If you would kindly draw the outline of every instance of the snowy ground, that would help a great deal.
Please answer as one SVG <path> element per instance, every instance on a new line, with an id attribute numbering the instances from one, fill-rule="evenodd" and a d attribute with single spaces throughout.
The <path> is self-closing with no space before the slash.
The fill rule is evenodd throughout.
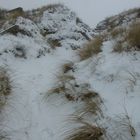
<path id="1" fill-rule="evenodd" d="M 54 86 L 56 80 L 56 76 L 61 72 L 61 67 L 65 62 L 72 61 L 77 61 L 77 55 L 72 51 L 68 51 L 64 49 L 60 48 L 53 53 L 38 59 L 32 59 L 28 60 L 11 58 L 12 59 L 6 58 L 1 65 L 6 65 L 13 80 L 13 92 L 9 98 L 8 102 L 4 111 L 3 112 L 3 119 L 2 125 L 4 129 L 7 133 L 11 140 L 46 140 L 61 140 L 64 136 L 64 132 L 68 129 L 67 125 L 67 120 L 70 115 L 76 111 L 77 103 L 69 102 L 59 95 L 53 96 L 49 99 L 44 98 L 46 92 Z M 90 83 L 92 89 L 99 93 L 104 103 L 103 108 L 105 117 L 101 123 L 103 125 L 108 128 L 110 134 L 117 140 L 116 137 L 117 135 L 121 135 L 123 129 L 123 136 L 127 136 L 127 140 L 134 140 L 128 134 L 128 128 L 124 126 L 118 125 L 118 127 L 114 124 L 114 120 L 115 121 L 121 122 L 123 118 L 126 114 L 126 109 L 128 114 L 131 118 L 132 123 L 136 131 L 136 135 L 135 140 L 139 140 L 140 136 L 139 132 L 140 130 L 140 120 L 139 122 L 140 115 L 139 111 L 140 101 L 139 89 L 140 81 L 140 71 L 139 73 L 140 65 L 139 66 L 140 58 L 138 53 L 136 56 L 126 54 L 122 55 L 112 54 L 111 51 L 111 42 L 105 42 L 103 48 L 103 53 L 98 56 L 98 58 L 89 59 L 89 60 L 82 62 L 76 64 L 77 69 L 74 75 L 76 78 L 78 83 Z M 109 123 L 113 122 L 112 126 L 106 124 L 108 119 Z M 136 78 L 136 83 L 133 83 L 134 78 Z M 116 131 L 115 129 L 119 129 L 121 131 Z M 132 73 L 135 77 L 131 76 Z M 104 119 L 106 122 L 104 125 Z M 122 118 L 118 117 L 122 116 Z"/>
<path id="2" fill-rule="evenodd" d="M 112 127 L 111 131 L 115 131 L 114 134 L 112 132 L 113 139 L 120 139 L 116 136 L 118 135 L 118 136 L 122 134 L 123 139 L 132 139 L 139 140 L 140 136 L 140 116 L 139 109 L 140 101 L 139 103 L 140 97 L 140 93 L 139 95 L 140 87 L 140 70 L 139 72 L 140 67 L 139 63 L 140 61 L 139 57 L 140 53 L 136 53 L 136 55 L 133 55 L 133 53 L 129 53 L 119 54 L 112 53 L 112 42 L 104 42 L 104 44 L 102 48 L 103 52 L 97 57 L 90 58 L 90 59 L 80 63 L 77 66 L 79 70 L 75 74 L 78 80 L 82 82 L 84 81 L 91 84 L 92 89 L 93 89 L 99 93 L 102 98 L 104 102 L 105 112 L 105 116 L 106 116 L 112 119 L 109 121 L 108 127 Z M 125 120 L 127 123 L 127 120 L 123 119 L 127 114 L 131 119 L 132 124 L 134 127 L 137 133 L 135 138 L 131 137 L 129 137 L 129 134 L 125 134 L 128 130 L 127 125 L 126 127 Z M 115 125 L 116 129 L 111 126 L 111 121 L 113 118 L 119 124 L 120 122 L 120 126 Z M 120 128 L 120 132 L 118 131 Z"/>
<path id="3" fill-rule="evenodd" d="M 56 77 L 61 69 L 61 65 L 70 60 L 75 59 L 75 55 L 72 53 L 61 49 L 61 53 L 58 49 L 52 56 L 51 54 L 38 60 L 19 60 L 15 59 L 7 60 L 6 64 L 13 80 L 14 81 L 13 86 L 14 87 L 13 92 L 9 100 L 6 108 L 3 114 L 4 119 L 3 123 L 4 129 L 7 133 L 11 140 L 46 140 L 44 139 L 51 140 L 56 140 L 61 139 L 60 135 L 63 131 L 64 124 L 64 120 L 68 118 L 66 117 L 74 111 L 72 103 L 69 104 L 65 101 L 61 102 L 62 99 L 58 97 L 58 99 L 50 100 L 44 98 L 45 94 L 52 87 L 55 82 Z"/>
<path id="4" fill-rule="evenodd" d="M 25 9 L 29 9 L 36 8 L 52 3 L 63 3 L 67 5 L 70 8 L 77 13 L 79 17 L 83 19 L 83 21 L 92 27 L 95 27 L 100 21 L 109 16 L 111 16 L 117 14 L 122 11 L 127 10 L 131 8 L 138 7 L 140 6 L 140 1 L 138 0 L 132 1 L 134 0 L 123 0 L 125 1 L 119 0 L 113 0 L 115 1 L 109 0 L 103 0 L 105 1 L 99 0 L 87 0 L 89 1 L 81 0 L 69 0 L 71 1 L 65 0 L 38 0 L 40 1 L 34 0 L 23 0 L 25 1 L 17 0 L 12 0 L 12 2 L 8 0 L 0 0 L 0 7 L 2 7 L 10 9 L 18 7 L 22 7 Z"/>
<path id="5" fill-rule="evenodd" d="M 46 53 L 39 58 L 37 58 L 38 50 L 43 47 L 50 48 L 49 44 L 46 41 L 39 33 L 39 26 L 42 24 L 34 25 L 30 20 L 18 19 L 17 24 L 23 28 L 25 23 L 25 30 L 30 30 L 31 28 L 32 37 L 26 36 L 19 34 L 17 36 L 7 35 L 0 36 L 0 46 L 1 44 L 0 52 L 2 53 L 0 56 L 0 66 L 3 66 L 7 68 L 12 80 L 13 90 L 1 115 L 1 127 L 7 134 L 10 140 L 61 140 L 65 137 L 64 133 L 69 127 L 73 127 L 67 120 L 70 115 L 77 111 L 80 106 L 80 102 L 70 101 L 66 100 L 61 94 L 59 95 L 55 94 L 46 99 L 45 96 L 51 88 L 57 86 L 57 78 L 62 72 L 62 65 L 70 61 L 74 63 L 75 72 L 70 71 L 70 74 L 74 75 L 78 84 L 88 83 L 91 89 L 98 92 L 103 102 L 101 109 L 103 110 L 104 117 L 98 120 L 98 123 L 107 130 L 108 140 L 118 140 L 118 138 L 122 140 L 140 140 L 140 112 L 139 114 L 140 98 L 140 56 L 140 52 L 122 53 L 112 53 L 113 46 L 112 41 L 105 41 L 103 44 L 101 53 L 84 61 L 80 61 L 76 50 L 73 50 L 67 46 L 65 41 L 73 41 L 66 38 L 65 37 L 63 46 L 55 49 L 51 49 L 51 51 Z M 60 8 L 55 15 L 50 15 L 53 13 L 46 12 L 44 15 L 45 20 L 43 25 L 51 28 L 57 23 L 63 30 L 57 32 L 54 36 L 58 38 L 60 33 L 64 38 L 68 30 L 68 37 L 74 36 L 70 34 L 71 29 L 80 31 L 86 29 L 82 26 L 76 25 L 75 22 L 76 17 L 70 12 Z M 14 48 L 19 43 L 24 46 L 27 54 L 27 58 L 23 58 L 17 57 L 12 53 Z M 133 137 L 130 131 L 129 122 L 135 130 L 135 134 Z M 86 43 L 85 37 L 81 37 L 77 42 L 82 45 L 84 40 Z M 62 16 L 66 18 L 59 23 L 58 18 L 62 19 Z M 92 117 L 88 116 L 84 116 L 84 117 L 92 120 Z M 86 34 L 90 35 L 90 31 L 86 30 Z M 60 10 L 64 11 L 64 15 L 61 15 L 63 13 L 58 11 Z M 129 116 L 131 120 L 127 120 L 126 116 Z M 34 33 L 34 31 L 38 32 L 36 37 Z M 8 52 L 4 49 L 13 50 Z M 54 21 L 50 18 L 55 17 Z M 69 27 L 65 26 L 69 24 Z M 75 38 L 73 40 L 74 43 Z"/>

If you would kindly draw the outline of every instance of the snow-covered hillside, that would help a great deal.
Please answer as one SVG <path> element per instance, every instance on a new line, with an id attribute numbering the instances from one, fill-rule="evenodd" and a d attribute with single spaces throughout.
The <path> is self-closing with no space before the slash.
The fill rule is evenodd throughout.
<path id="1" fill-rule="evenodd" d="M 0 103 L 1 107 L 0 122 L 0 140 L 77 140 L 140 140 L 140 115 L 139 111 L 140 99 L 140 69 L 139 36 L 134 39 L 134 29 L 136 34 L 140 34 L 140 29 L 139 25 L 140 21 L 140 9 L 131 10 L 109 18 L 99 23 L 95 29 L 92 29 L 77 17 L 75 13 L 64 6 L 59 4 L 55 5 L 50 5 L 30 11 L 23 11 L 21 15 L 11 14 L 5 10 L 5 15 L 1 17 L 0 28 L 0 72 Z M 8 94 L 4 93 L 8 90 Z"/>
<path id="2" fill-rule="evenodd" d="M 127 10 L 131 8 L 139 7 L 140 5 L 140 1 L 138 0 L 123 0 L 125 1 L 119 0 L 113 0 L 115 1 L 109 0 L 87 0 L 89 1 L 81 0 L 43 0 L 38 1 L 36 0 L 23 0 L 25 1 L 17 0 L 12 0 L 12 2 L 11 2 L 4 0 L 0 0 L 0 7 L 6 8 L 7 9 L 11 9 L 19 7 L 23 7 L 26 10 L 40 7 L 46 5 L 56 3 L 60 3 L 64 4 L 77 13 L 79 17 L 89 25 L 92 27 L 94 27 L 102 20 L 106 17 L 108 17 L 117 14 L 122 11 Z"/>

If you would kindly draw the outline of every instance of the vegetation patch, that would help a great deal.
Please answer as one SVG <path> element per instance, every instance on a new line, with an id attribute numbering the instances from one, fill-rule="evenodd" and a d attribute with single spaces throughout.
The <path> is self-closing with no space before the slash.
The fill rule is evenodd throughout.
<path id="1" fill-rule="evenodd" d="M 72 101 L 72 98 L 74 102 L 75 98 L 73 94 L 70 94 L 74 92 L 73 91 L 74 86 L 73 81 L 75 84 L 75 77 L 71 75 L 67 75 L 63 74 L 58 76 L 57 75 L 57 80 L 56 84 L 57 82 L 56 86 L 51 89 L 46 93 L 45 98 L 50 96 L 54 94 L 60 94 L 64 95 L 64 96 L 68 101 Z"/>
<path id="2" fill-rule="evenodd" d="M 85 101 L 84 100 L 84 105 L 81 109 L 77 111 L 78 115 L 82 116 L 82 117 L 86 115 L 91 115 L 99 117 L 97 118 L 103 117 L 103 113 L 101 109 L 101 102 L 96 100 L 96 98 L 91 99 L 93 98 L 90 99 Z"/>
<path id="3" fill-rule="evenodd" d="M 3 24 L 4 24 L 6 20 L 5 16 L 7 11 L 5 9 L 1 9 L 0 7 L 0 28 L 1 28 Z"/>
<path id="4" fill-rule="evenodd" d="M 127 41 L 129 44 L 129 48 L 127 49 L 132 49 L 132 48 L 136 50 L 140 50 L 140 23 L 135 23 L 131 25 L 129 31 L 128 29 L 128 33 L 126 37 Z"/>
<path id="5" fill-rule="evenodd" d="M 125 47 L 123 47 L 123 42 L 119 41 L 115 41 L 113 45 L 114 45 L 113 48 L 113 52 L 121 53 L 121 52 L 125 51 Z"/>
<path id="6" fill-rule="evenodd" d="M 74 71 L 74 67 L 73 69 L 74 63 L 73 62 L 69 62 L 62 65 L 62 71 L 65 73 L 69 72 L 70 70 Z"/>
<path id="7" fill-rule="evenodd" d="M 85 91 L 87 92 L 82 93 L 81 97 L 80 95 L 81 100 L 85 101 L 89 99 L 99 97 L 99 94 L 97 92 L 89 90 Z"/>
<path id="8" fill-rule="evenodd" d="M 45 98 L 50 96 L 54 94 L 59 94 L 60 96 L 60 94 L 64 96 L 68 101 L 72 101 L 76 102 L 79 101 L 84 102 L 87 107 L 86 101 L 87 103 L 93 100 L 97 106 L 101 106 L 99 104 L 101 103 L 101 99 L 98 93 L 94 91 L 88 89 L 89 87 L 89 85 L 85 84 L 78 84 L 76 81 L 75 77 L 73 75 L 69 75 L 64 73 L 64 74 L 57 76 L 56 86 L 49 90 L 48 91 L 45 95 Z M 87 112 L 84 114 L 87 114 L 88 111 L 84 111 Z M 81 112 L 84 112 L 82 109 Z M 93 109 L 94 111 L 94 108 Z"/>
<path id="9" fill-rule="evenodd" d="M 137 22 L 132 24 L 129 26 L 130 27 L 123 30 L 121 30 L 117 32 L 115 30 L 115 34 L 114 32 L 112 37 L 114 36 L 118 36 L 118 35 L 122 37 L 118 38 L 120 37 L 115 37 L 114 43 L 115 41 L 115 43 L 113 47 L 113 52 L 119 52 L 117 53 L 125 52 L 136 51 L 140 51 L 140 26 L 139 21 L 137 24 Z"/>
<path id="10" fill-rule="evenodd" d="M 15 25 L 9 28 L 0 34 L 6 34 L 7 33 L 12 34 L 16 36 L 17 36 L 18 33 L 29 36 L 32 36 L 31 33 L 22 29 L 20 29 L 18 25 Z"/>
<path id="11" fill-rule="evenodd" d="M 6 15 L 6 19 L 9 19 L 7 20 L 11 19 L 15 19 L 20 16 L 24 16 L 24 12 L 22 8 L 20 7 L 13 9 L 9 11 L 7 11 Z"/>
<path id="12" fill-rule="evenodd" d="M 86 91 L 88 92 L 83 94 L 83 92 L 80 97 L 77 97 L 84 103 L 82 107 L 75 112 L 75 114 L 76 114 L 82 117 L 91 115 L 93 116 L 97 116 L 98 118 L 103 117 L 104 117 L 103 114 L 102 110 L 101 109 L 101 105 L 103 102 L 99 94 L 93 91 Z"/>
<path id="13" fill-rule="evenodd" d="M 0 20 L 4 20 L 5 19 L 5 15 L 7 11 L 5 9 L 1 9 L 0 7 Z"/>
<path id="14" fill-rule="evenodd" d="M 9 76 L 7 73 L 7 72 L 4 68 L 0 67 L 0 107 L 2 107 L 6 102 L 7 96 L 10 95 L 11 91 L 11 84 Z"/>
<path id="15" fill-rule="evenodd" d="M 40 9 L 39 7 L 39 11 L 43 13 L 43 12 L 47 10 L 52 13 L 56 11 L 56 8 L 60 7 L 64 7 L 63 6 L 62 4 L 49 4 L 49 5 L 41 7 Z"/>
<path id="16" fill-rule="evenodd" d="M 118 27 L 120 28 L 114 28 L 111 32 L 110 30 L 110 34 L 113 39 L 118 38 L 116 37 L 123 35 L 121 34 L 125 32 L 125 28 Z"/>
<path id="17" fill-rule="evenodd" d="M 36 21 L 40 20 L 41 17 L 45 11 L 49 11 L 49 13 L 54 13 L 58 7 L 63 7 L 63 5 L 61 4 L 50 4 L 45 6 L 44 6 L 40 8 L 34 9 L 31 11 L 26 11 L 24 15 L 25 17 L 30 19 L 34 21 L 34 22 L 38 22 Z"/>
<path id="18" fill-rule="evenodd" d="M 46 41 L 50 44 L 51 48 L 55 49 L 57 47 L 61 47 L 61 43 L 60 40 L 56 39 L 49 39 Z"/>
<path id="19" fill-rule="evenodd" d="M 85 45 L 82 49 L 79 50 L 79 55 L 82 61 L 83 60 L 88 59 L 89 58 L 95 55 L 96 55 L 102 51 L 101 48 L 103 42 L 103 38 L 99 36 L 96 37 Z"/>
<path id="20" fill-rule="evenodd" d="M 87 122 L 84 120 L 82 119 L 84 118 L 77 117 L 76 120 L 73 121 L 81 126 L 77 128 L 76 128 L 69 132 L 68 132 L 67 136 L 68 135 L 65 139 L 66 140 L 103 140 L 103 137 L 105 133 L 105 130 L 102 128 L 94 124 Z"/>

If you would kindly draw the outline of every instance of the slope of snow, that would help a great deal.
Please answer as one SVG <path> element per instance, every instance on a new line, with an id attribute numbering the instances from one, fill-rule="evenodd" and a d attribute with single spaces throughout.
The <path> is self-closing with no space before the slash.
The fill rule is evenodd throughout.
<path id="1" fill-rule="evenodd" d="M 86 40 L 88 40 L 92 38 L 93 33 L 90 27 L 82 22 L 76 15 L 74 12 L 70 11 L 67 7 L 60 6 L 59 5 L 55 11 L 55 15 L 52 9 L 52 11 L 47 10 L 47 11 L 43 13 L 43 17 L 41 19 L 41 23 L 38 24 L 39 27 L 41 27 L 41 30 L 46 29 L 50 32 L 54 32 L 54 34 L 47 34 L 46 36 L 48 40 L 51 39 L 56 40 L 54 39 L 61 40 L 62 47 L 63 46 L 69 46 L 73 47 L 80 46 L 78 42 L 80 42 L 80 44 Z"/>
<path id="2" fill-rule="evenodd" d="M 74 62 L 74 70 L 69 72 L 68 74 L 74 75 L 77 86 L 84 85 L 83 87 L 84 91 L 87 87 L 92 90 L 98 92 L 103 102 L 101 108 L 105 117 L 101 118 L 90 116 L 84 116 L 87 120 L 91 120 L 102 126 L 106 131 L 107 140 L 118 140 L 118 138 L 125 140 L 140 140 L 140 115 L 139 111 L 140 101 L 140 85 L 140 52 L 134 52 L 118 54 L 112 52 L 112 41 L 104 41 L 102 48 L 102 52 L 96 56 L 92 57 L 87 60 L 79 62 L 79 58 L 77 54 L 77 50 L 69 49 L 71 45 L 71 41 L 75 45 L 83 46 L 81 45 L 88 40 L 81 34 L 75 33 L 75 31 L 87 33 L 86 34 L 91 38 L 93 31 L 87 25 L 82 22 L 76 25 L 76 15 L 64 7 L 59 6 L 54 13 L 47 11 L 45 11 L 38 22 L 20 17 L 16 20 L 15 24 L 25 31 L 31 33 L 31 36 L 24 35 L 19 33 L 15 36 L 11 34 L 5 34 L 0 36 L 0 66 L 6 67 L 11 77 L 13 87 L 12 92 L 8 99 L 5 107 L 1 114 L 1 123 L 0 127 L 7 135 L 12 140 L 63 140 L 65 136 L 65 132 L 70 128 L 73 128 L 72 124 L 68 123 L 68 118 L 80 108 L 84 105 L 81 100 L 71 101 L 66 100 L 62 94 L 53 94 L 48 96 L 50 90 L 59 84 L 58 78 L 62 73 L 62 65 L 68 62 Z M 51 48 L 47 42 L 48 38 L 62 39 L 62 47 Z M 133 137 L 130 132 L 129 121 L 126 116 L 130 117 L 131 124 L 137 133 Z M 40 33 L 45 27 L 55 33 L 44 36 Z M 25 51 L 26 57 L 20 57 L 22 52 L 18 50 L 22 49 Z M 75 90 L 74 94 L 77 94 L 77 90 Z M 37 56 L 41 53 L 41 57 Z M 69 38 L 74 36 L 74 39 Z"/>
<path id="3" fill-rule="evenodd" d="M 60 70 L 62 64 L 66 61 L 71 60 L 71 61 L 75 59 L 74 54 L 61 49 L 61 53 L 56 51 L 54 55 L 49 55 L 41 58 L 37 60 L 27 60 L 29 61 L 13 59 L 9 60 L 6 64 L 9 69 L 9 71 L 14 80 L 14 87 L 13 92 L 9 100 L 6 108 L 3 113 L 4 119 L 2 123 L 3 131 L 6 131 L 11 140 L 28 140 L 26 139 L 33 140 L 31 139 L 38 140 L 54 140 L 61 139 L 60 135 L 63 131 L 63 127 L 65 126 L 64 121 L 68 115 L 74 112 L 74 105 L 67 103 L 64 99 L 64 102 L 61 98 L 57 99 L 44 99 L 45 94 L 53 85 L 55 81 L 56 77 Z M 62 52 L 65 54 L 62 57 Z"/>
<path id="4" fill-rule="evenodd" d="M 5 33 L 7 35 L 2 36 L 1 37 L 1 45 L 0 52 L 1 54 L 5 54 L 5 50 L 7 52 L 11 52 L 15 53 L 17 47 L 19 48 L 23 47 L 23 50 L 27 53 L 27 57 L 40 57 L 41 55 L 45 55 L 46 53 L 50 51 L 50 47 L 58 47 L 56 46 L 51 46 L 51 44 L 49 44 L 50 39 L 52 43 L 56 40 L 64 47 L 68 49 L 76 49 L 81 47 L 81 45 L 91 39 L 93 35 L 93 32 L 91 28 L 80 20 L 74 12 L 73 12 L 65 6 L 61 5 L 59 5 L 55 7 L 54 6 L 55 10 L 54 12 L 49 11 L 49 9 L 43 11 L 42 15 L 38 15 L 38 16 L 34 15 L 37 10 L 34 12 L 28 12 L 27 14 L 27 18 L 19 17 L 16 19 L 15 23 L 9 21 L 5 22 L 3 26 L 2 25 L 1 30 L 6 30 L 14 25 L 18 26 L 21 31 L 22 29 L 22 31 L 18 33 L 18 36 L 8 35 L 10 33 Z M 30 46 L 30 44 L 34 44 L 34 47 Z M 24 31 L 25 35 L 21 32 Z M 7 47 L 3 46 L 4 43 Z M 33 17 L 33 21 L 31 20 Z M 25 39 L 26 37 L 26 41 L 24 41 Z M 28 18 L 29 15 L 29 20 Z"/>
<path id="5" fill-rule="evenodd" d="M 139 95 L 140 87 L 140 66 L 139 64 L 140 60 L 140 56 L 139 52 L 136 52 L 136 54 L 130 53 L 126 54 L 128 53 L 120 54 L 112 53 L 112 42 L 108 41 L 109 42 L 104 42 L 104 44 L 102 47 L 103 52 L 98 55 L 98 56 L 77 64 L 77 69 L 78 69 L 75 74 L 76 77 L 79 82 L 83 82 L 90 83 L 92 89 L 98 92 L 103 100 L 104 107 L 103 108 L 105 107 L 105 116 L 104 120 L 102 125 L 105 125 L 107 127 L 109 135 L 114 139 L 118 139 L 118 136 L 122 137 L 123 140 L 127 139 L 131 140 L 135 139 L 129 135 L 128 131 L 129 131 L 127 127 L 128 124 L 126 119 L 125 119 L 127 114 L 130 117 L 132 124 L 136 131 L 136 135 L 135 140 L 139 140 L 140 136 L 140 132 L 139 134 L 140 128 L 140 115 L 139 111 L 140 101 L 139 103 L 140 97 L 140 93 Z M 115 123 L 115 128 L 111 123 L 116 121 L 117 124 L 118 122 L 118 127 Z M 111 124 L 108 124 L 108 120 L 109 122 Z M 104 123 L 105 120 L 106 123 Z"/>
<path id="6" fill-rule="evenodd" d="M 13 0 L 12 2 L 9 0 L 0 0 L 0 6 L 5 8 L 12 9 L 18 7 L 22 7 L 27 10 L 28 9 L 38 8 L 38 7 L 46 5 L 52 3 L 50 4 L 57 3 L 63 3 L 65 4 L 78 14 L 79 17 L 85 22 L 92 27 L 95 27 L 97 23 L 104 19 L 106 17 L 111 16 L 117 14 L 122 11 L 127 10 L 131 8 L 138 7 L 140 6 L 140 1 L 138 0 L 123 0 L 125 1 L 119 0 L 113 0 L 115 1 L 109 0 L 103 0 L 105 1 L 99 0 L 87 0 L 89 1 L 81 0 L 69 0 L 71 1 L 65 0 L 39 0 L 41 1 L 33 0 L 23 0 L 25 1 L 17 0 Z"/>
<path id="7" fill-rule="evenodd" d="M 58 13 L 50 14 L 46 11 L 43 16 L 40 22 L 36 23 L 28 19 L 18 17 L 15 23 L 17 25 L 23 30 L 30 33 L 32 36 L 25 35 L 20 32 L 16 35 L 6 33 L 0 36 L 0 66 L 6 67 L 11 77 L 13 88 L 11 96 L 9 98 L 1 116 L 2 119 L 0 129 L 6 133 L 7 137 L 11 140 L 33 140 L 54 140 L 63 139 L 66 126 L 65 121 L 69 115 L 75 112 L 75 107 L 78 105 L 68 101 L 62 97 L 56 96 L 56 98 L 47 98 L 46 100 L 46 95 L 49 90 L 54 87 L 54 84 L 56 84 L 57 77 L 62 71 L 62 65 L 68 62 L 74 61 L 78 60 L 76 52 L 74 50 L 70 49 L 67 50 L 68 46 L 70 48 L 69 42 L 75 45 L 76 43 L 80 46 L 88 40 L 78 34 L 73 35 L 73 29 L 82 31 L 86 33 L 91 33 L 90 28 L 83 23 L 78 23 L 81 25 L 76 25 L 76 15 L 68 9 L 65 10 L 63 14 L 59 12 L 65 9 L 58 8 Z M 42 36 L 41 31 L 43 28 L 47 28 L 51 30 L 52 26 L 51 21 L 54 23 L 57 23 L 57 30 L 59 29 L 62 34 L 62 37 L 66 36 L 63 40 L 64 43 L 62 47 L 52 50 L 47 42 L 47 37 Z M 78 42 L 73 39 L 68 40 L 67 37 L 69 36 L 78 37 Z M 11 26 L 10 23 L 6 23 L 4 28 Z M 54 34 L 54 38 L 60 36 L 59 34 Z M 42 57 L 38 57 L 40 52 Z M 24 52 L 25 57 L 21 54 Z M 64 21 L 60 21 L 63 17 Z M 47 13 L 49 16 L 45 16 Z M 71 29 L 71 33 L 69 33 Z"/>

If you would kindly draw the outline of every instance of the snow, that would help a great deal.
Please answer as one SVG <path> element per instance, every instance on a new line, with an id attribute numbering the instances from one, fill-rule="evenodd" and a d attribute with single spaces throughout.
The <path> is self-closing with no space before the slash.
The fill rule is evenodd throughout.
<path id="1" fill-rule="evenodd" d="M 19 27 L 24 30 L 32 33 L 32 36 L 23 35 L 20 33 L 16 36 L 8 34 L 0 35 L 0 66 L 6 67 L 10 76 L 12 83 L 12 93 L 8 98 L 7 103 L 1 114 L 1 124 L 0 128 L 4 131 L 11 140 L 63 140 L 65 136 L 65 132 L 70 128 L 76 127 L 67 122 L 70 116 L 83 106 L 83 102 L 79 100 L 77 101 L 69 101 L 61 94 L 54 94 L 46 97 L 51 89 L 59 84 L 57 79 L 59 75 L 64 74 L 62 71 L 62 65 L 68 62 L 74 62 L 74 71 L 68 72 L 75 77 L 80 89 L 79 89 L 75 90 L 78 95 L 84 89 L 88 88 L 91 90 L 98 92 L 103 102 L 101 106 L 104 116 L 103 118 L 99 118 L 91 116 L 85 115 L 85 119 L 94 120 L 107 130 L 107 136 L 109 135 L 113 140 L 117 140 L 119 135 L 124 140 L 140 140 L 140 112 L 139 114 L 140 98 L 140 53 L 138 52 L 123 53 L 119 54 L 112 52 L 113 48 L 112 40 L 105 41 L 102 46 L 102 52 L 84 61 L 80 61 L 76 51 L 70 48 L 71 43 L 82 46 L 87 40 L 82 35 L 76 34 L 73 31 L 77 30 L 86 32 L 89 37 L 91 37 L 92 31 L 85 23 L 77 25 L 75 21 L 77 16 L 75 14 L 64 7 L 64 9 L 59 8 L 54 15 L 46 11 L 40 19 L 42 20 L 35 24 L 33 21 L 19 17 L 16 22 Z M 52 49 L 47 42 L 48 37 L 56 38 L 63 37 L 62 43 L 62 47 L 56 47 L 56 49 Z M 51 29 L 55 26 L 56 33 L 52 35 L 48 35 L 43 37 L 39 31 L 46 27 Z M 132 125 L 135 128 L 136 136 L 132 137 L 129 131 L 127 115 L 130 117 Z M 23 48 L 26 53 L 26 58 L 22 57 L 16 57 L 17 53 L 16 46 Z M 44 54 L 38 57 L 40 50 L 45 51 Z M 71 38 L 73 35 L 75 39 Z"/>
<path id="2" fill-rule="evenodd" d="M 65 125 L 64 120 L 71 114 L 75 111 L 75 104 L 69 103 L 61 97 L 54 99 L 49 98 L 49 100 L 45 98 L 45 96 L 49 90 L 53 87 L 56 81 L 57 77 L 61 72 L 63 64 L 69 61 L 73 61 L 77 60 L 77 56 L 75 52 L 71 49 L 67 50 L 64 46 L 60 48 L 55 49 L 45 53 L 45 57 L 44 55 L 39 58 L 37 58 L 39 51 L 44 48 L 51 49 L 47 42 L 45 38 L 40 34 L 41 24 L 38 23 L 38 27 L 30 20 L 19 17 L 15 24 L 25 31 L 31 32 L 33 36 L 28 36 L 20 34 L 20 33 L 16 36 L 11 35 L 7 34 L 0 36 L 0 50 L 1 54 L 0 59 L 0 65 L 8 68 L 9 73 L 11 77 L 13 88 L 12 93 L 8 100 L 8 102 L 1 116 L 3 121 L 1 123 L 1 128 L 8 136 L 12 140 L 28 140 L 26 139 L 42 140 L 46 139 L 49 140 L 53 140 L 62 139 Z M 20 57 L 16 57 L 17 53 L 16 46 L 24 49 L 27 58 Z M 70 28 L 73 26 L 75 27 L 75 22 L 71 19 L 74 24 L 69 24 Z M 47 20 L 45 17 L 42 21 L 45 23 Z M 67 27 L 63 27 L 65 33 Z M 63 42 L 69 46 L 71 46 L 66 43 L 69 41 Z M 64 15 L 61 13 L 60 18 Z M 69 13 L 65 15 L 71 15 Z M 79 42 L 78 44 L 83 43 Z M 61 25 L 60 21 L 59 25 Z"/>
<path id="3" fill-rule="evenodd" d="M 108 117 L 112 119 L 116 120 L 120 122 L 122 118 L 118 117 L 122 115 L 124 118 L 127 115 L 132 118 L 132 123 L 137 132 L 136 140 L 137 139 L 138 140 L 140 135 L 139 132 L 140 128 L 139 123 L 140 125 L 140 116 L 139 109 L 140 101 L 139 103 L 140 96 L 139 92 L 140 88 L 140 70 L 139 72 L 140 66 L 139 64 L 140 60 L 140 55 L 138 52 L 136 55 L 130 54 L 132 53 L 126 54 L 128 53 L 120 54 L 112 53 L 112 42 L 108 41 L 109 42 L 104 42 L 104 44 L 102 47 L 103 52 L 96 57 L 90 58 L 89 60 L 77 64 L 78 69 L 75 74 L 76 78 L 81 82 L 85 82 L 90 83 L 92 89 L 98 92 L 102 98 L 104 102 L 105 110 L 105 121 L 107 122 Z M 107 124 L 108 129 L 109 129 L 113 130 L 116 134 L 120 132 L 111 127 L 113 126 Z M 124 138 L 125 134 L 127 137 L 122 139 L 134 139 L 127 135 L 129 134 L 122 133 L 117 135 L 123 135 Z M 117 130 L 118 129 L 123 132 L 122 126 L 118 126 Z M 110 131 L 110 135 L 112 135 L 113 139 L 117 139 L 114 134 L 113 135 Z M 128 114 L 126 114 L 126 112 L 127 111 Z M 114 126 L 117 127 L 117 125 Z M 112 122 L 111 120 L 110 123 Z"/>
<path id="4" fill-rule="evenodd" d="M 18 139 L 25 140 L 30 139 L 38 140 L 38 139 L 42 140 L 46 139 L 51 140 L 57 140 L 59 135 L 62 130 L 64 118 L 68 115 L 73 112 L 73 105 L 68 103 L 62 103 L 58 100 L 50 100 L 44 99 L 44 94 L 51 88 L 54 83 L 56 76 L 59 72 L 62 64 L 66 61 L 70 60 L 74 60 L 73 53 L 67 52 L 61 50 L 61 54 L 59 50 L 53 55 L 49 55 L 40 59 L 36 60 L 20 60 L 14 59 L 8 60 L 7 64 L 12 77 L 14 80 L 14 87 L 13 92 L 8 102 L 8 104 L 4 112 L 4 121 L 3 121 L 4 129 L 12 140 L 20 140 Z M 66 55 L 62 55 L 62 51 L 64 54 Z"/>
<path id="5" fill-rule="evenodd" d="M 46 5 L 46 4 L 59 3 L 63 3 L 69 7 L 78 14 L 79 17 L 84 20 L 84 22 L 91 26 L 91 27 L 95 27 L 97 23 L 98 23 L 106 17 L 113 15 L 118 14 L 118 13 L 131 8 L 138 7 L 140 6 L 140 1 L 138 0 L 133 1 L 131 0 L 123 0 L 125 1 L 119 0 L 103 0 L 105 1 L 99 0 L 87 0 L 89 1 L 81 0 L 69 0 L 71 1 L 65 0 L 38 0 L 40 1 L 34 0 L 23 0 L 25 1 L 17 0 L 12 0 L 12 2 L 9 0 L 0 0 L 0 7 L 2 7 L 10 9 L 18 7 L 22 7 L 25 9 L 30 9 L 35 8 Z"/>

